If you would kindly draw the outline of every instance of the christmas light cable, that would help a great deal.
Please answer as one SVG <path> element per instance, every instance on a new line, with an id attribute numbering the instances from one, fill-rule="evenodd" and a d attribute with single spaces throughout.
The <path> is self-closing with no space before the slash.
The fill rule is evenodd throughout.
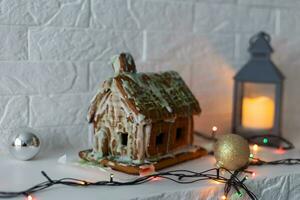
<path id="1" fill-rule="evenodd" d="M 103 186 L 126 186 L 143 184 L 156 179 L 156 178 L 160 178 L 172 181 L 179 184 L 189 184 L 201 181 L 210 180 L 225 184 L 224 190 L 224 194 L 220 199 L 226 199 L 232 189 L 235 191 L 238 196 L 240 196 L 244 193 L 249 196 L 250 199 L 254 200 L 258 199 L 255 193 L 250 190 L 246 185 L 247 181 L 246 181 L 249 177 L 243 174 L 250 173 L 254 178 L 255 172 L 250 171 L 245 168 L 234 171 L 233 172 L 227 169 L 223 168 L 213 168 L 204 171 L 198 172 L 193 171 L 189 170 L 176 170 L 161 172 L 139 177 L 132 180 L 124 181 L 116 181 L 113 174 L 110 174 L 109 180 L 99 181 L 93 182 L 80 179 L 73 178 L 69 178 L 53 179 L 47 174 L 43 171 L 40 173 L 45 177 L 46 181 L 40 183 L 22 191 L 12 192 L 0 191 L 0 198 L 12 198 L 20 196 L 25 196 L 28 200 L 33 199 L 32 195 L 38 192 L 46 189 L 51 187 L 55 185 L 62 185 L 78 187 Z M 251 162 L 250 161 L 249 166 L 273 165 L 300 165 L 300 158 L 291 158 L 272 161 L 266 161 L 256 158 L 250 158 Z M 227 172 L 230 176 L 229 178 L 225 177 L 220 171 Z"/>

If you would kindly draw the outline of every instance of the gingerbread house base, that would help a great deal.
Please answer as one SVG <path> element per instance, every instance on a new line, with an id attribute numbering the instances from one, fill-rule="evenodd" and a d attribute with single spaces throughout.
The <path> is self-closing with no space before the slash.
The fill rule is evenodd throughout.
<path id="1" fill-rule="evenodd" d="M 143 171 L 147 170 L 147 168 L 153 168 L 154 166 L 155 171 L 157 171 L 174 165 L 180 163 L 190 160 L 191 160 L 204 156 L 208 154 L 206 150 L 201 147 L 195 147 L 194 145 L 194 149 L 193 151 L 181 152 L 176 153 L 169 156 L 166 156 L 154 162 L 149 162 L 149 164 L 144 164 L 140 165 L 136 164 L 120 163 L 116 161 L 105 158 L 98 161 L 89 156 L 89 155 L 92 151 L 91 149 L 87 150 L 80 151 L 79 153 L 79 157 L 84 160 L 90 162 L 99 164 L 100 166 L 109 167 L 113 169 L 114 170 L 120 171 L 129 174 L 138 175 Z"/>

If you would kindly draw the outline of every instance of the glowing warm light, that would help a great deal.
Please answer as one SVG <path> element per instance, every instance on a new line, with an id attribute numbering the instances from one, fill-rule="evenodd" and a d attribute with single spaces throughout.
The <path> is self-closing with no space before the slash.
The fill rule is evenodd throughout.
<path id="1" fill-rule="evenodd" d="M 221 200 L 226 200 L 227 199 L 225 195 L 224 194 L 221 198 Z"/>
<path id="2" fill-rule="evenodd" d="M 277 154 L 280 154 L 281 155 L 286 153 L 286 149 L 285 151 L 282 147 L 279 147 L 279 148 L 275 150 L 276 155 Z"/>
<path id="3" fill-rule="evenodd" d="M 217 126 L 213 126 L 212 129 L 213 132 L 216 132 L 218 130 Z"/>
<path id="4" fill-rule="evenodd" d="M 215 138 L 215 134 L 216 134 L 218 128 L 215 126 L 213 126 L 212 129 L 212 138 Z"/>
<path id="5" fill-rule="evenodd" d="M 33 197 L 30 195 L 28 195 L 27 198 L 27 200 L 33 200 Z"/>
<path id="6" fill-rule="evenodd" d="M 253 150 L 254 152 L 258 151 L 259 146 L 256 144 L 253 145 Z"/>
<path id="7" fill-rule="evenodd" d="M 140 176 L 147 176 L 152 174 L 155 173 L 155 169 L 154 165 L 148 165 L 146 166 L 140 166 L 139 173 Z"/>
<path id="8" fill-rule="evenodd" d="M 251 159 L 254 158 L 254 156 L 251 152 L 249 156 Z"/>
<path id="9" fill-rule="evenodd" d="M 217 184 L 221 184 L 221 183 L 215 180 L 212 180 L 212 183 Z"/>
<path id="10" fill-rule="evenodd" d="M 253 178 L 257 175 L 256 174 L 255 172 L 252 172 L 252 176 Z"/>
<path id="11" fill-rule="evenodd" d="M 158 181 L 162 179 L 159 177 L 153 177 L 152 180 L 154 181 Z"/>
<path id="12" fill-rule="evenodd" d="M 251 98 L 245 97 L 243 98 L 242 107 L 242 126 L 246 128 L 263 129 L 269 129 L 273 127 L 275 109 L 275 105 L 273 100 L 271 98 L 264 96 L 259 96 L 261 97 Z"/>
<path id="13" fill-rule="evenodd" d="M 79 181 L 79 184 L 83 185 L 87 184 L 83 181 Z"/>
<path id="14" fill-rule="evenodd" d="M 112 174 L 110 174 L 110 182 L 113 182 L 114 175 Z"/>

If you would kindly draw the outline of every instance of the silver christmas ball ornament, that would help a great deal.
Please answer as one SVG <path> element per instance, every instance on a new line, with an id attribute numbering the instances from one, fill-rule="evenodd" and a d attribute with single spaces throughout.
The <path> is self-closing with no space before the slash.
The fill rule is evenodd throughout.
<path id="1" fill-rule="evenodd" d="M 32 129 L 26 129 L 24 130 L 20 130 L 16 133 L 12 135 L 9 141 L 9 151 L 12 156 L 19 160 L 29 160 L 31 159 L 39 153 L 41 142 L 40 144 L 40 140 L 38 137 L 34 132 Z"/>

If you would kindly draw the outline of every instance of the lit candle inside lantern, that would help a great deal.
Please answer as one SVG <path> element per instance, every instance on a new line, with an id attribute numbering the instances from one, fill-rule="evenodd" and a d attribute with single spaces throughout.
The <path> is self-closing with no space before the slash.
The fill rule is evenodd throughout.
<path id="1" fill-rule="evenodd" d="M 242 109 L 242 126 L 246 128 L 264 129 L 268 129 L 273 127 L 274 115 L 275 108 L 274 101 L 270 98 L 265 96 L 261 96 L 261 97 L 252 98 L 248 98 L 248 97 L 243 98 Z"/>

